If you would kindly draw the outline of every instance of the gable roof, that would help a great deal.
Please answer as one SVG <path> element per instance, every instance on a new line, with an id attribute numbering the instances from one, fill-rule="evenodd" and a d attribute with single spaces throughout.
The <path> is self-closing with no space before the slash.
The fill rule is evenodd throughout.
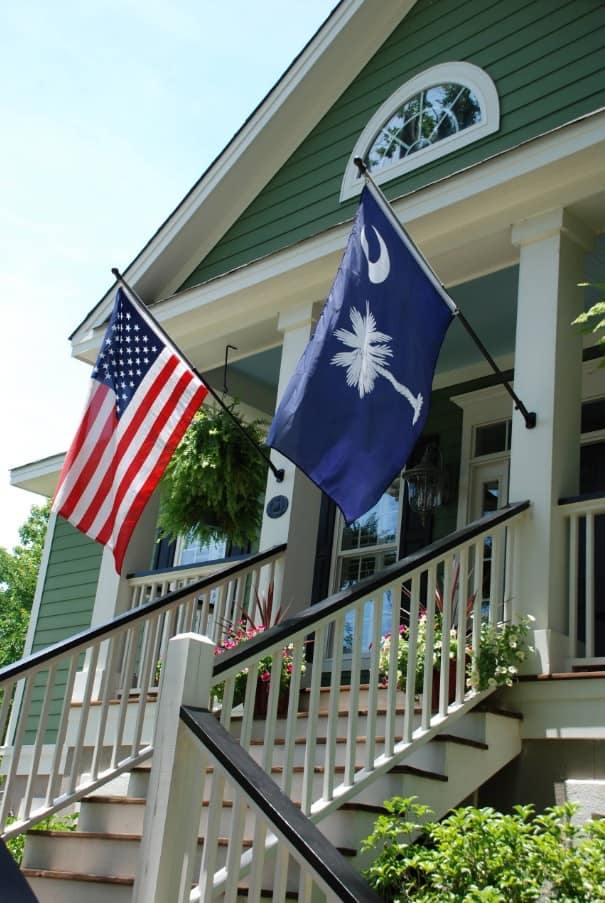
<path id="1" fill-rule="evenodd" d="M 124 275 L 132 286 L 147 300 L 169 296 L 177 290 L 202 256 L 210 250 L 290 156 L 401 20 L 415 4 L 417 0 L 341 0 L 326 20 L 225 148 L 125 270 Z M 116 285 L 112 285 L 69 338 L 76 344 L 82 342 L 109 315 Z"/>

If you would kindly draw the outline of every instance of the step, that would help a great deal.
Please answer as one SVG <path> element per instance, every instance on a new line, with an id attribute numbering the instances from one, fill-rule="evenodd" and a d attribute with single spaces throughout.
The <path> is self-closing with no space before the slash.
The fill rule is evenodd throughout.
<path id="1" fill-rule="evenodd" d="M 88 874 L 103 877 L 133 877 L 136 873 L 140 847 L 140 834 L 111 833 L 78 831 L 68 832 L 50 831 L 31 831 L 27 835 L 23 859 L 23 866 L 66 873 L 70 872 L 76 863 L 79 870 Z"/>
<path id="2" fill-rule="evenodd" d="M 82 799 L 77 832 L 35 832 L 27 837 L 24 871 L 41 903 L 82 903 L 100 903 L 130 900 L 133 876 L 136 871 L 151 762 L 146 762 L 107 786 Z M 519 721 L 514 712 L 495 712 L 484 705 L 481 710 L 467 713 L 445 732 L 412 753 L 403 763 L 380 775 L 353 799 L 318 823 L 319 828 L 331 842 L 354 854 L 363 838 L 369 835 L 385 800 L 395 796 L 417 796 L 434 810 L 437 819 L 462 800 L 520 751 Z M 322 711 L 317 719 L 318 736 L 313 751 L 313 796 L 318 799 L 322 794 L 325 772 L 327 711 Z M 304 757 L 307 751 L 308 712 L 297 713 L 298 736 L 295 743 L 295 759 L 291 795 L 294 800 L 301 800 Z M 339 737 L 335 745 L 335 787 L 344 777 L 345 736 L 349 713 L 341 705 L 338 717 Z M 273 744 L 274 765 L 270 771 L 279 785 L 282 781 L 285 747 L 283 735 L 287 721 L 279 718 L 276 724 L 278 735 Z M 230 834 L 233 811 L 233 792 L 227 788 L 218 830 L 225 837 Z M 263 721 L 254 723 L 255 735 L 251 745 L 251 754 L 260 762 L 263 754 L 262 736 L 267 726 Z M 385 714 L 384 708 L 378 712 L 375 745 L 378 752 L 385 744 L 380 724 Z M 357 767 L 362 768 L 366 746 L 366 737 L 359 737 L 356 746 Z M 244 837 L 253 837 L 254 814 L 245 815 Z M 210 808 L 206 802 L 201 808 L 200 836 L 204 833 Z M 367 866 L 369 853 L 356 857 L 357 868 Z M 215 772 L 211 768 L 206 780 L 205 797 Z M 265 887 L 270 887 L 271 863 L 266 868 Z M 227 845 L 223 843 L 219 850 L 219 867 Z M 294 874 L 288 881 L 293 892 L 297 885 Z M 237 714 L 232 721 L 236 733 L 240 724 Z M 77 863 L 78 874 L 70 874 L 72 863 Z M 360 716 L 359 730 L 365 729 L 364 718 Z M 403 725 L 403 708 L 397 711 Z M 202 843 L 198 844 L 198 857 L 202 850 Z"/>
<path id="3" fill-rule="evenodd" d="M 100 903 L 131 903 L 132 898 L 133 878 L 124 876 L 109 878 L 102 878 L 81 873 L 66 873 L 57 871 L 31 868 L 23 868 L 22 871 L 30 886 L 40 903 Z"/>

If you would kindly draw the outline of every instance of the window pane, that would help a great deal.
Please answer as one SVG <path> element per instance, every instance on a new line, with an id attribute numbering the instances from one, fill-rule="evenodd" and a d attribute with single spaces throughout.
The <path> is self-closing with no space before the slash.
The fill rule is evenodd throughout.
<path id="1" fill-rule="evenodd" d="M 452 82 L 434 86 L 408 99 L 397 113 L 391 116 L 381 129 L 366 155 L 366 164 L 371 172 L 387 168 L 403 158 L 481 121 L 481 109 L 478 99 L 469 88 Z"/>
<path id="2" fill-rule="evenodd" d="M 582 433 L 605 429 L 605 399 L 596 399 L 598 400 L 582 403 L 581 426 Z"/>
<path id="3" fill-rule="evenodd" d="M 501 422 L 484 426 L 477 427 L 475 431 L 475 443 L 474 456 L 480 456 L 507 450 L 508 442 L 508 421 L 501 421 Z"/>
<path id="4" fill-rule="evenodd" d="M 482 515 L 489 513 L 498 509 L 498 505 L 500 490 L 500 485 L 498 480 L 484 481 L 483 488 Z"/>
<path id="5" fill-rule="evenodd" d="M 188 537 L 184 542 L 180 558 L 181 565 L 202 563 L 208 561 L 213 561 L 219 559 L 224 558 L 226 554 L 226 540 L 217 540 L 204 543 L 193 537 Z"/>
<path id="6" fill-rule="evenodd" d="M 361 624 L 356 628 L 361 630 L 361 654 L 367 654 L 370 649 L 372 640 L 374 609 L 374 600 L 368 600 L 363 607 Z M 382 637 L 391 629 L 392 619 L 392 594 L 390 589 L 383 594 L 383 604 L 380 631 Z M 350 655 L 353 650 L 353 641 L 355 634 L 355 616 L 354 612 L 349 612 L 345 619 L 343 652 Z"/>
<path id="7" fill-rule="evenodd" d="M 387 490 L 376 505 L 350 525 L 343 527 L 341 545 L 342 551 L 365 548 L 377 545 L 382 545 L 395 542 L 399 512 L 399 502 L 400 478 L 398 477 Z"/>

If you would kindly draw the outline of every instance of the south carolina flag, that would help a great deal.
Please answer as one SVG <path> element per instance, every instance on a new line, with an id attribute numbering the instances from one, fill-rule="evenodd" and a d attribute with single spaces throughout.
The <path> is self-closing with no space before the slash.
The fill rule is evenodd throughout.
<path id="1" fill-rule="evenodd" d="M 208 389 L 165 336 L 146 310 L 119 288 L 113 311 L 93 372 L 89 397 L 81 424 L 65 460 L 52 508 L 85 534 L 112 549 L 116 570 L 120 573 L 127 545 L 140 515 L 189 423 L 206 396 Z"/>
<path id="2" fill-rule="evenodd" d="M 266 443 L 284 454 L 337 503 L 349 524 L 372 507 L 407 462 L 426 420 L 437 356 L 456 307 L 404 231 L 388 204 L 370 181 L 364 189 L 343 259 L 315 332 L 302 357 L 278 407 Z"/>

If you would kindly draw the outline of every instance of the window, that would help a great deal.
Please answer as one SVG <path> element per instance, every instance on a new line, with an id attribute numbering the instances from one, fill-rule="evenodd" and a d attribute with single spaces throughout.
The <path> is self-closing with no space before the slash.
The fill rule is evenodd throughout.
<path id="1" fill-rule="evenodd" d="M 375 506 L 349 526 L 344 523 L 344 519 L 339 514 L 335 550 L 333 588 L 337 590 L 349 588 L 360 580 L 373 575 L 396 561 L 399 539 L 399 531 L 403 486 L 403 480 L 398 476 L 387 489 Z M 361 645 L 362 654 L 367 654 L 371 640 L 373 612 L 373 601 L 369 600 L 364 607 L 360 624 L 355 628 L 355 616 L 351 613 L 346 617 L 344 655 L 351 655 L 354 629 L 361 629 L 362 636 Z M 387 589 L 383 603 L 381 634 L 390 630 L 392 605 L 391 591 Z"/>
<path id="2" fill-rule="evenodd" d="M 207 542 L 201 542 L 198 538 L 190 534 L 180 538 L 179 545 L 175 559 L 178 564 L 183 565 L 199 564 L 224 558 L 227 553 L 227 544 L 226 540 L 214 540 Z"/>
<path id="3" fill-rule="evenodd" d="M 378 109 L 358 139 L 346 169 L 341 192 L 341 201 L 360 192 L 363 182 L 353 162 L 354 157 L 362 157 L 375 180 L 380 183 L 409 171 L 499 129 L 499 102 L 494 84 L 484 71 L 470 63 L 452 62 L 432 67 L 405 83 Z"/>

